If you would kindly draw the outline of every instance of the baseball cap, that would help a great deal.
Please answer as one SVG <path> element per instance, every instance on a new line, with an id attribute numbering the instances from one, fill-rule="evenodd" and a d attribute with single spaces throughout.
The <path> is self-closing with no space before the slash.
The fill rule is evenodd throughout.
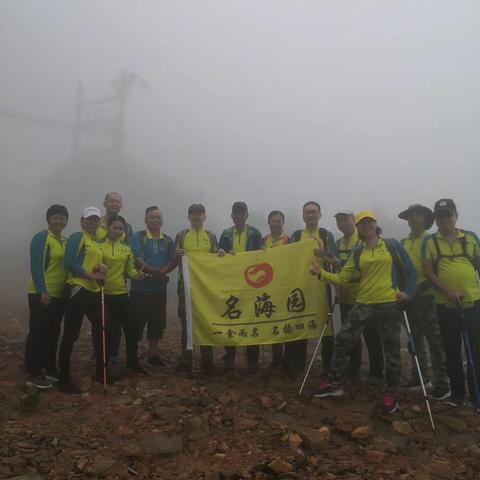
<path id="1" fill-rule="evenodd" d="M 434 208 L 434 213 L 438 213 L 440 211 L 445 210 L 457 213 L 456 205 L 452 199 L 440 199 L 435 203 Z"/>
<path id="2" fill-rule="evenodd" d="M 349 210 L 340 210 L 333 216 L 336 217 L 340 215 L 345 215 L 354 216 L 354 212 Z"/>
<path id="3" fill-rule="evenodd" d="M 363 219 L 368 218 L 372 219 L 376 221 L 377 220 L 377 216 L 375 212 L 368 210 L 361 210 L 363 211 L 359 211 L 355 216 L 355 224 L 357 224 Z"/>
<path id="4" fill-rule="evenodd" d="M 425 216 L 426 224 L 425 226 L 427 230 L 431 228 L 434 222 L 434 216 L 432 211 L 427 207 L 420 204 L 412 204 L 405 210 L 401 212 L 398 216 L 402 219 L 407 220 L 411 212 L 418 211 L 422 212 Z"/>
<path id="5" fill-rule="evenodd" d="M 232 213 L 235 212 L 241 211 L 244 212 L 248 212 L 248 208 L 246 203 L 244 202 L 238 201 L 240 202 L 234 202 L 232 206 Z"/>
<path id="6" fill-rule="evenodd" d="M 205 208 L 202 204 L 198 203 L 193 203 L 195 204 L 191 204 L 188 209 L 188 214 L 192 213 L 196 211 L 200 211 L 203 213 L 205 213 Z"/>
<path id="7" fill-rule="evenodd" d="M 82 215 L 83 218 L 88 218 L 94 216 L 101 218 L 101 213 L 99 209 L 95 207 L 92 206 L 84 208 Z"/>

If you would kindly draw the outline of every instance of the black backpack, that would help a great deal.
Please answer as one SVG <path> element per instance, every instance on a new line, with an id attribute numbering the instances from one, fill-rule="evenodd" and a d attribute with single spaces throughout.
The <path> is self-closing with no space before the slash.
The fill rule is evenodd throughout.
<path id="1" fill-rule="evenodd" d="M 448 258 L 452 260 L 455 258 L 464 257 L 468 260 L 476 271 L 480 270 L 479 269 L 478 259 L 473 258 L 467 251 L 467 233 L 463 230 L 458 230 L 464 234 L 464 236 L 459 238 L 460 245 L 463 253 L 459 254 L 446 255 L 441 253 L 440 247 L 438 242 L 437 233 L 432 234 L 432 239 L 435 249 L 437 253 L 437 258 L 433 262 L 433 269 L 436 275 L 438 272 L 438 264 L 442 258 Z"/>
<path id="2" fill-rule="evenodd" d="M 320 226 L 319 231 L 319 235 L 321 240 L 322 240 L 325 250 L 329 250 L 328 237 L 327 233 L 329 232 L 324 228 Z M 302 230 L 298 230 L 293 233 L 292 237 L 294 242 L 298 242 L 301 238 Z"/>
<path id="3" fill-rule="evenodd" d="M 210 251 L 215 254 L 218 249 L 218 245 L 215 237 L 211 231 L 207 230 L 204 231 L 207 235 L 210 242 L 211 247 Z M 178 247 L 179 248 L 183 249 L 185 236 L 189 231 L 189 229 L 184 229 L 177 235 Z"/>

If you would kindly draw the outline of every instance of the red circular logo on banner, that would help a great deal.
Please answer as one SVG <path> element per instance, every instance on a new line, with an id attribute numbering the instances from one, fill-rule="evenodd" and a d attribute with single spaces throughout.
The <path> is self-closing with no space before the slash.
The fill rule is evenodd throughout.
<path id="1" fill-rule="evenodd" d="M 263 288 L 271 282 L 273 278 L 273 270 L 270 264 L 265 263 L 258 264 L 252 265 L 246 268 L 244 272 L 244 277 L 247 284 L 255 288 Z"/>

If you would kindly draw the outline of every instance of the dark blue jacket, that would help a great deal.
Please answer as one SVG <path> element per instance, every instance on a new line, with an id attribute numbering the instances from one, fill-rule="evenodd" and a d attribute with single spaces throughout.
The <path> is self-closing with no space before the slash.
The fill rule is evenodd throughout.
<path id="1" fill-rule="evenodd" d="M 259 250 L 263 248 L 263 242 L 261 234 L 259 230 L 252 226 L 246 225 L 247 238 L 246 245 L 246 251 L 250 251 Z M 223 230 L 219 242 L 219 248 L 224 250 L 228 252 L 233 249 L 233 243 L 234 227 L 230 227 L 230 228 Z"/>

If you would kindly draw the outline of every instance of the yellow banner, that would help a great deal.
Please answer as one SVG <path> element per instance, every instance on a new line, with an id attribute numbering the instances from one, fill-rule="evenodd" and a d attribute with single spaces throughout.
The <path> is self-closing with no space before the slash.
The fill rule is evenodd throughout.
<path id="1" fill-rule="evenodd" d="M 222 257 L 204 252 L 194 252 L 185 257 L 182 265 L 185 284 L 187 323 L 187 348 L 192 349 L 192 344 L 236 346 L 279 343 L 308 338 L 319 337 L 328 318 L 328 303 L 326 285 L 308 272 L 311 262 L 318 261 L 312 254 L 316 244 L 314 239 L 259 251 L 239 253 Z M 332 335 L 329 326 L 324 334 Z"/>

